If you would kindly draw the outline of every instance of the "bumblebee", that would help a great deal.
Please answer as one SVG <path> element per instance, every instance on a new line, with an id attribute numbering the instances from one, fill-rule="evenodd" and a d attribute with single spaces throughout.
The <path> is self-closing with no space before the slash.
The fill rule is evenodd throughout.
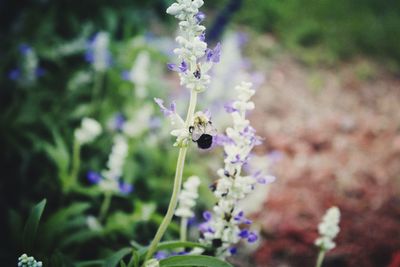
<path id="1" fill-rule="evenodd" d="M 197 143 L 198 148 L 203 149 L 207 149 L 211 147 L 213 141 L 213 137 L 215 136 L 217 132 L 215 128 L 213 126 L 211 121 L 202 112 L 198 112 L 195 116 L 193 125 L 189 127 L 189 133 L 191 134 L 192 140 L 193 142 Z"/>

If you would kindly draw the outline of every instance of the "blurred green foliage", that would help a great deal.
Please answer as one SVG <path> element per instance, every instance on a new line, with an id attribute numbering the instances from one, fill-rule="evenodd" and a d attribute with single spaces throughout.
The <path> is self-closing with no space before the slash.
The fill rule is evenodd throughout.
<path id="1" fill-rule="evenodd" d="M 400 63 L 400 43 L 398 39 L 400 35 L 400 2 L 395 0 L 380 1 L 376 0 L 310 0 L 306 1 L 292 0 L 247 0 L 236 18 L 241 23 L 261 31 L 271 32 L 277 35 L 284 44 L 295 52 L 296 56 L 308 62 L 316 62 L 333 63 L 339 59 L 344 59 L 350 56 L 366 54 Z"/>

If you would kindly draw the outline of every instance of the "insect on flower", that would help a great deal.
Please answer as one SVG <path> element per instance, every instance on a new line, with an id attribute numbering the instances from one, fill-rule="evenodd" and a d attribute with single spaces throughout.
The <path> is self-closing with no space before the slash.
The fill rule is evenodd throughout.
<path id="1" fill-rule="evenodd" d="M 206 115 L 202 112 L 197 112 L 195 115 L 193 125 L 189 127 L 189 133 L 191 134 L 192 140 L 192 141 L 197 143 L 197 146 L 201 149 L 207 149 L 211 147 L 213 141 L 213 137 L 217 134 L 217 132 L 215 128 L 207 115 Z"/>

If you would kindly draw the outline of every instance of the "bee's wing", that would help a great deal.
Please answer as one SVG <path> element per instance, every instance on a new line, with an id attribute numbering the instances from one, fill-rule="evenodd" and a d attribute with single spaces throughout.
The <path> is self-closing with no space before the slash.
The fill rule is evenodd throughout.
<path id="1" fill-rule="evenodd" d="M 217 129 L 210 123 L 208 123 L 205 127 L 205 131 L 203 131 L 207 134 L 212 135 L 210 136 L 215 136 L 217 133 Z"/>
<path id="2" fill-rule="evenodd" d="M 192 140 L 195 142 L 199 139 L 204 132 L 205 131 L 202 131 L 199 127 L 195 127 L 192 132 Z"/>

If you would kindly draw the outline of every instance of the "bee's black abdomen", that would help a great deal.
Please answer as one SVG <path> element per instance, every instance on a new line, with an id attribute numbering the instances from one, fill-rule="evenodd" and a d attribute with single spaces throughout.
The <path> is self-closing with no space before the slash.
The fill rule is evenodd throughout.
<path id="1" fill-rule="evenodd" d="M 211 135 L 207 134 L 202 134 L 198 140 L 196 141 L 199 148 L 203 149 L 207 149 L 211 147 L 213 139 L 213 137 Z"/>

